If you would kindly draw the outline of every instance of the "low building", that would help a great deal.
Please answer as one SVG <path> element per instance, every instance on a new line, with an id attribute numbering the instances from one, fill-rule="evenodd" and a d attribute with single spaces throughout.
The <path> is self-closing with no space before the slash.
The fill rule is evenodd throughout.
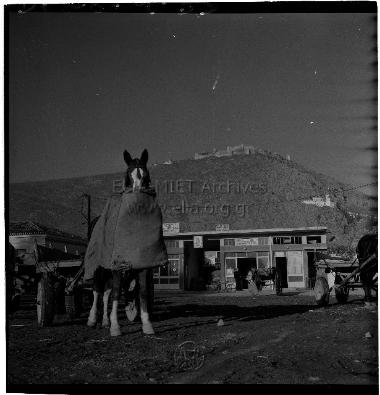
<path id="1" fill-rule="evenodd" d="M 326 194 L 325 198 L 321 197 L 312 197 L 312 199 L 310 200 L 303 200 L 302 203 L 312 205 L 314 205 L 318 207 L 329 207 L 333 208 L 335 207 L 335 203 L 332 201 L 331 200 L 329 194 Z"/>
<path id="2" fill-rule="evenodd" d="M 164 237 L 169 257 L 169 262 L 167 266 L 155 269 L 154 274 L 155 288 L 162 289 L 202 290 L 209 280 L 209 272 L 220 270 L 219 274 L 222 284 L 233 280 L 235 269 L 244 276 L 250 268 L 266 268 L 275 267 L 279 271 L 284 288 L 309 288 L 315 280 L 314 260 L 316 252 L 327 251 L 326 237 L 327 227 L 319 227 L 230 230 L 226 227 L 215 231 L 193 232 L 179 233 L 178 229 L 164 232 Z"/>
<path id="3" fill-rule="evenodd" d="M 34 251 L 34 242 L 41 246 L 62 251 L 62 252 L 78 256 L 84 255 L 87 246 L 87 242 L 84 238 L 50 227 L 31 221 L 25 221 L 23 222 L 11 222 L 9 225 L 9 241 L 16 250 L 17 255 L 20 255 L 24 253 L 30 253 Z"/>
<path id="4" fill-rule="evenodd" d="M 17 273 L 16 280 L 16 284 L 22 293 L 28 293 L 35 294 L 36 290 L 36 274 L 45 271 L 54 271 L 58 269 L 60 274 L 71 276 L 75 275 L 82 263 L 82 258 L 85 252 L 87 244 L 86 240 L 78 236 L 53 228 L 49 227 L 30 221 L 12 222 L 9 225 L 9 241 L 13 248 L 18 259 L 18 263 L 14 269 Z"/>

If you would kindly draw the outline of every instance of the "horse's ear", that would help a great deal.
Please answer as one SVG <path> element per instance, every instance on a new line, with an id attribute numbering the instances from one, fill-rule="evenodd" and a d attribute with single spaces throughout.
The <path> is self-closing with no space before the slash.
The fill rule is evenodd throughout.
<path id="1" fill-rule="evenodd" d="M 144 150 L 141 155 L 140 160 L 140 161 L 146 165 L 146 164 L 148 160 L 148 153 L 147 149 L 144 149 Z"/>
<path id="2" fill-rule="evenodd" d="M 124 153 L 124 159 L 128 167 L 130 165 L 133 160 L 131 156 L 127 150 L 125 150 Z"/>

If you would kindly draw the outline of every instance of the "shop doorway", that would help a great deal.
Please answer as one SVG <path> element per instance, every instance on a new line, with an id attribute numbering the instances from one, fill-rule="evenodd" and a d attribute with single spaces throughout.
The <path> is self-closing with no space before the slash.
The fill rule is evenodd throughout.
<path id="1" fill-rule="evenodd" d="M 204 248 L 204 268 L 203 272 L 206 288 L 212 287 L 215 284 L 221 281 L 220 260 L 220 239 L 211 239 L 204 237 L 203 250 Z"/>
<path id="2" fill-rule="evenodd" d="M 248 280 L 246 279 L 248 272 L 251 268 L 257 268 L 256 258 L 237 258 L 237 267 L 238 271 L 235 279 L 236 283 L 236 288 L 237 290 L 248 289 Z"/>
<path id="3" fill-rule="evenodd" d="M 278 272 L 279 273 L 281 282 L 282 288 L 288 288 L 287 273 L 287 258 L 285 257 L 276 257 L 276 269 Z"/>
<path id="4" fill-rule="evenodd" d="M 204 272 L 204 248 L 194 248 L 193 241 L 184 241 L 184 284 L 185 290 L 205 290 Z"/>
<path id="5" fill-rule="evenodd" d="M 316 269 L 315 265 L 316 257 L 316 252 L 312 251 L 308 251 L 307 253 L 308 263 L 308 285 L 307 283 L 308 288 L 309 288 L 313 289 L 315 284 L 316 278 Z"/>

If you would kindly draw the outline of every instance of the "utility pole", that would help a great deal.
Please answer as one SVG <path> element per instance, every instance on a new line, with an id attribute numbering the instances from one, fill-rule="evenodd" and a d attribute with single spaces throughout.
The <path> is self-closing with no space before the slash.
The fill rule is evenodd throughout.
<path id="1" fill-rule="evenodd" d="M 84 216 L 86 220 L 87 224 L 87 238 L 88 242 L 90 240 L 91 232 L 91 196 L 88 194 L 85 193 L 81 196 L 87 199 L 87 214 Z"/>

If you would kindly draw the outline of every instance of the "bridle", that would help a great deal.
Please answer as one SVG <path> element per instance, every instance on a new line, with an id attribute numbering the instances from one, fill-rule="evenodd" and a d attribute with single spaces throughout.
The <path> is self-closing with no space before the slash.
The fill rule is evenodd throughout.
<path id="1" fill-rule="evenodd" d="M 134 188 L 134 184 L 135 180 L 133 179 L 132 174 L 136 169 L 137 171 L 137 176 L 141 181 L 141 188 L 148 187 L 150 183 L 150 178 L 149 173 L 145 166 L 142 166 L 138 163 L 128 167 L 125 178 L 125 188 L 130 188 L 128 187 Z M 138 161 L 138 159 L 135 160 Z"/>

